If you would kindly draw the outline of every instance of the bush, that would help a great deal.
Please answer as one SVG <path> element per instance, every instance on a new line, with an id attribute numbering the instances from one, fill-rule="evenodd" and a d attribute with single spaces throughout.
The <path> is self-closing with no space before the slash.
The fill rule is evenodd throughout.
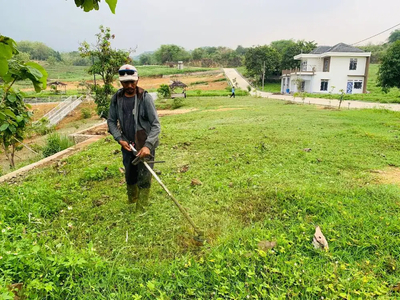
<path id="1" fill-rule="evenodd" d="M 111 97 L 116 91 L 114 87 L 110 85 L 98 86 L 99 85 L 92 87 L 92 90 L 95 94 L 95 100 L 94 100 L 97 106 L 97 113 L 100 117 L 105 118 L 107 118 L 109 110 L 110 103 L 110 99 Z"/>
<path id="2" fill-rule="evenodd" d="M 32 131 L 37 134 L 41 135 L 45 135 L 50 133 L 54 131 L 55 129 L 55 125 L 50 126 L 49 124 L 49 120 L 46 118 L 42 118 L 32 124 Z"/>
<path id="3" fill-rule="evenodd" d="M 87 119 L 91 117 L 91 111 L 87 108 L 83 108 L 82 110 L 81 108 L 82 117 L 85 119 Z"/>
<path id="4" fill-rule="evenodd" d="M 173 100 L 172 109 L 176 109 L 182 107 L 184 104 L 184 98 L 176 98 L 174 99 Z"/>
<path id="5" fill-rule="evenodd" d="M 169 86 L 166 84 L 162 84 L 157 90 L 157 91 L 159 98 L 170 98 L 171 94 L 171 92 Z"/>
<path id="6" fill-rule="evenodd" d="M 46 157 L 50 156 L 61 151 L 70 147 L 74 144 L 72 140 L 66 136 L 62 136 L 57 133 L 53 133 L 48 136 L 48 137 L 46 141 L 46 145 L 43 148 L 43 156 Z"/>

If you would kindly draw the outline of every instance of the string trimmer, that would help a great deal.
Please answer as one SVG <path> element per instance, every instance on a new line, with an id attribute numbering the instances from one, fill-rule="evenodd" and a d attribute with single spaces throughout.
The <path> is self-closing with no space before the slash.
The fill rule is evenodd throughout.
<path id="1" fill-rule="evenodd" d="M 137 151 L 132 143 L 129 143 L 130 147 L 133 153 L 136 157 L 132 162 L 132 164 L 137 164 L 140 162 L 142 162 L 148 170 L 157 181 L 170 197 L 174 203 L 190 224 L 193 228 L 197 235 L 197 236 L 193 238 L 198 242 L 204 243 L 204 234 L 195 224 L 183 206 L 179 203 L 154 171 L 150 166 L 149 163 L 159 163 L 161 162 L 151 161 L 147 161 L 137 156 L 138 151 Z"/>

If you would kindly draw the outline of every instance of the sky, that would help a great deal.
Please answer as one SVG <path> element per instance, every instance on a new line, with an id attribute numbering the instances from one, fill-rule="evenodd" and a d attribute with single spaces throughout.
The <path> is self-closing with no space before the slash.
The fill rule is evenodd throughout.
<path id="1" fill-rule="evenodd" d="M 118 0 L 116 15 L 112 14 L 106 3 L 102 0 L 99 11 L 84 12 L 75 6 L 74 0 L 0 0 L 0 34 L 8 36 L 17 41 L 26 40 L 42 42 L 60 52 L 77 50 L 81 42 L 86 41 L 93 45 L 100 25 L 109 26 L 116 37 L 112 46 L 121 49 L 137 48 L 135 55 L 148 51 L 153 51 L 163 44 L 175 44 L 183 47 L 187 50 L 205 46 L 224 46 L 234 49 L 239 45 L 246 47 L 268 44 L 274 40 L 289 39 L 314 41 L 321 45 L 334 45 L 340 42 L 352 44 L 392 27 L 400 22 L 400 0 L 394 0 L 274 0 L 176 0 L 172 1 L 160 0 Z M 387 39 L 391 30 L 366 42 L 380 43 Z"/>

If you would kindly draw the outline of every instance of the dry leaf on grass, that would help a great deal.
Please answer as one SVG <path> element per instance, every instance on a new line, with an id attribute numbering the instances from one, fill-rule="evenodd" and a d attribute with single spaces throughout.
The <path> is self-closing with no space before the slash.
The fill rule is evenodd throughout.
<path id="1" fill-rule="evenodd" d="M 191 184 L 193 186 L 197 186 L 202 185 L 202 182 L 200 180 L 196 179 L 192 179 Z"/>
<path id="2" fill-rule="evenodd" d="M 179 171 L 181 173 L 186 173 L 188 171 L 189 167 L 188 163 L 187 165 L 182 166 Z"/>
<path id="3" fill-rule="evenodd" d="M 317 226 L 314 234 L 312 243 L 316 249 L 323 249 L 328 250 L 329 248 L 328 243 L 319 226 Z"/>
<path id="4" fill-rule="evenodd" d="M 258 244 L 258 249 L 261 250 L 266 251 L 270 249 L 275 248 L 277 244 L 276 241 L 260 241 Z"/>

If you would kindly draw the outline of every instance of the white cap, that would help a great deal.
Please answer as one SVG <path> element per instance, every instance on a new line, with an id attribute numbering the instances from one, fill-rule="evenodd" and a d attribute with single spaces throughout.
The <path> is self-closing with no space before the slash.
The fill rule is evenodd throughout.
<path id="1" fill-rule="evenodd" d="M 121 66 L 118 72 L 119 72 L 119 79 L 121 82 L 126 81 L 135 81 L 139 79 L 137 70 L 134 66 L 127 64 L 122 66 Z M 127 72 L 124 72 L 125 71 Z"/>

